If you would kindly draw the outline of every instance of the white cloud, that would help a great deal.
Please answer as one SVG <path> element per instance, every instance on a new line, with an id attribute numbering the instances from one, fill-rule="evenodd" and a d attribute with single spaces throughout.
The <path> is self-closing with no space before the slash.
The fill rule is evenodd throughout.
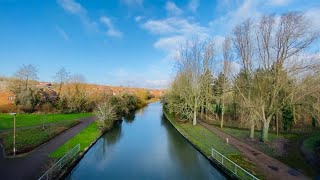
<path id="1" fill-rule="evenodd" d="M 173 27 L 172 27 L 171 23 L 168 23 L 167 20 L 150 20 L 148 21 L 142 25 L 142 27 L 148 30 L 153 33 L 158 34 L 163 34 L 172 33 L 176 31 L 177 30 Z"/>
<path id="2" fill-rule="evenodd" d="M 109 20 L 111 19 L 105 16 L 101 16 L 103 17 L 100 17 L 100 22 L 106 26 L 108 30 L 107 31 L 107 35 L 113 37 L 122 37 L 122 33 L 114 27 L 114 26 L 111 20 Z"/>
<path id="3" fill-rule="evenodd" d="M 167 0 L 165 7 L 166 10 L 169 15 L 179 15 L 183 13 L 183 11 L 179 8 L 177 6 L 174 2 L 168 1 Z"/>
<path id="4" fill-rule="evenodd" d="M 305 15 L 306 15 L 307 18 L 311 20 L 312 24 L 314 29 L 319 31 L 320 27 L 320 18 L 316 18 L 319 16 L 320 12 L 320 8 L 314 8 L 309 10 L 308 10 Z"/>
<path id="5" fill-rule="evenodd" d="M 159 39 L 159 40 L 154 43 L 154 47 L 163 51 L 167 54 L 166 60 L 167 59 L 174 59 L 178 56 L 178 52 L 179 46 L 183 44 L 187 40 L 186 37 L 177 35 L 177 36 L 164 37 Z"/>
<path id="6" fill-rule="evenodd" d="M 141 16 L 137 16 L 134 18 L 136 22 L 139 22 L 145 17 Z"/>
<path id="7" fill-rule="evenodd" d="M 118 86 L 122 85 L 127 86 L 134 87 L 153 88 L 151 89 L 167 88 L 168 82 L 168 81 L 165 77 L 161 77 L 159 75 L 160 71 L 159 67 L 152 65 L 150 69 L 146 70 L 148 71 L 143 73 L 135 72 L 130 72 L 126 69 L 122 68 L 111 71 L 107 74 L 107 79 L 109 79 L 110 80 L 105 83 Z M 145 76 L 145 73 L 148 73 L 148 77 Z M 160 79 L 156 79 L 159 78 L 160 77 Z"/>
<path id="8" fill-rule="evenodd" d="M 69 41 L 70 40 L 69 36 L 61 27 L 57 26 L 55 28 L 56 30 L 59 34 L 65 41 Z"/>
<path id="9" fill-rule="evenodd" d="M 240 23 L 247 18 L 258 17 L 262 14 L 257 9 L 261 4 L 258 3 L 258 1 L 252 0 L 244 0 L 242 4 L 241 4 L 236 8 L 227 12 L 225 15 L 215 19 L 209 23 L 210 26 L 217 35 L 223 35 L 223 36 L 227 33 L 231 32 L 231 31 L 235 26 L 236 25 Z"/>
<path id="10" fill-rule="evenodd" d="M 186 19 L 181 18 L 177 18 L 173 17 L 175 18 L 169 18 L 161 20 L 150 20 L 144 23 L 142 26 L 144 28 L 155 34 L 160 34 L 164 35 L 177 34 L 198 37 L 201 39 L 205 39 L 209 37 L 209 31 L 207 27 L 202 26 L 199 24 Z"/>
<path id="11" fill-rule="evenodd" d="M 190 0 L 190 1 L 188 5 L 189 10 L 193 12 L 194 14 L 196 12 L 199 6 L 199 0 Z"/>
<path id="12" fill-rule="evenodd" d="M 74 0 L 57 0 L 58 4 L 67 12 L 76 16 L 78 16 L 83 24 L 84 25 L 88 28 L 96 29 L 97 28 L 97 24 L 89 18 L 87 14 L 87 10 L 79 3 Z"/>
<path id="13" fill-rule="evenodd" d="M 267 3 L 268 5 L 273 6 L 285 6 L 289 4 L 290 0 L 269 0 Z"/>
<path id="14" fill-rule="evenodd" d="M 168 18 L 160 20 L 150 20 L 145 22 L 142 26 L 145 29 L 156 35 L 161 35 L 161 37 L 154 43 L 154 47 L 163 51 L 167 54 L 165 59 L 173 59 L 176 57 L 178 48 L 181 45 L 187 40 L 194 38 L 196 38 L 200 40 L 204 40 L 209 38 L 209 29 L 197 23 L 190 20 L 174 17 L 170 17 L 172 18 Z"/>
<path id="15" fill-rule="evenodd" d="M 86 9 L 83 8 L 82 5 L 73 0 L 58 0 L 58 2 L 63 8 L 65 10 L 73 14 L 80 15 L 86 14 Z"/>

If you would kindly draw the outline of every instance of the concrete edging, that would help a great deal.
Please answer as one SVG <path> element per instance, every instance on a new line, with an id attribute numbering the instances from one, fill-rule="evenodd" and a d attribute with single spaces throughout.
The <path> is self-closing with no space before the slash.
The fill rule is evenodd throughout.
<path id="1" fill-rule="evenodd" d="M 166 118 L 170 123 L 184 138 L 185 139 L 199 152 L 209 161 L 212 166 L 213 164 L 213 166 L 218 168 L 223 174 L 232 179 L 239 179 L 236 177 L 226 169 L 218 162 L 214 160 L 214 159 L 209 156 L 209 157 L 204 154 L 200 149 L 186 137 L 180 130 L 176 128 L 167 116 L 167 112 L 163 111 L 163 115 L 164 114 Z"/>

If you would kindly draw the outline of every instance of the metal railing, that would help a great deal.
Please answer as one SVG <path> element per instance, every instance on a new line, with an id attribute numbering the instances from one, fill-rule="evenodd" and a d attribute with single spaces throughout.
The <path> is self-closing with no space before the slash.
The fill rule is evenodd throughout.
<path id="1" fill-rule="evenodd" d="M 240 179 L 245 180 L 250 179 L 254 180 L 258 180 L 258 178 L 253 175 L 226 157 L 214 149 L 212 147 L 211 155 L 213 159 L 214 159 L 224 167 L 230 171 L 237 177 Z"/>
<path id="2" fill-rule="evenodd" d="M 55 178 L 53 177 L 57 175 L 58 175 L 61 170 L 67 163 L 71 161 L 74 156 L 80 151 L 80 144 L 78 144 L 70 150 L 61 158 L 47 171 L 37 180 L 47 180 Z"/>

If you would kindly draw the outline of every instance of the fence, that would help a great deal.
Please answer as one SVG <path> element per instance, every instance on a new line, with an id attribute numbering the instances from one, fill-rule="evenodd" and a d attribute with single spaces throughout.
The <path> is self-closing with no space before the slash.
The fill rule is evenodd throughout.
<path id="1" fill-rule="evenodd" d="M 54 178 L 54 176 L 58 175 L 61 170 L 67 163 L 71 161 L 74 156 L 80 151 L 80 144 L 78 144 L 70 150 L 61 158 L 45 173 L 37 180 L 48 180 Z"/>
<path id="2" fill-rule="evenodd" d="M 258 180 L 258 178 L 253 175 L 226 157 L 214 149 L 212 148 L 211 154 L 214 159 L 224 167 L 230 171 L 237 177 L 240 179 L 245 180 L 250 179 L 254 180 Z"/>

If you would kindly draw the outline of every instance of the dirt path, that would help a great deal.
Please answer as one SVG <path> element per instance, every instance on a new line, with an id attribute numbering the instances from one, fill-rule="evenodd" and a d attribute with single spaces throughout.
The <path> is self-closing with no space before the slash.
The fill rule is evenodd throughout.
<path id="1" fill-rule="evenodd" d="M 250 146 L 243 142 L 242 142 L 235 138 L 221 131 L 215 127 L 199 120 L 198 119 L 198 123 L 204 127 L 211 131 L 220 137 L 220 138 L 224 139 L 228 138 L 230 144 L 237 148 L 246 158 L 255 163 L 258 168 L 263 172 L 265 173 L 267 179 L 276 179 L 278 180 L 283 179 L 288 180 L 288 179 L 292 180 L 297 179 L 308 179 L 307 177 L 300 173 L 296 170 L 291 168 L 279 161 Z"/>
<path id="2" fill-rule="evenodd" d="M 94 117 L 89 117 L 85 118 L 82 118 L 80 123 L 67 130 L 61 134 L 57 136 L 30 153 L 25 156 L 14 158 L 4 158 L 2 154 L 2 146 L 0 149 L 0 179 L 8 180 L 15 179 L 13 180 L 28 179 L 36 179 L 40 177 L 45 170 L 50 167 L 45 167 L 47 162 L 50 158 L 48 157 L 50 153 L 73 137 L 86 127 L 92 123 L 96 118 Z"/>

